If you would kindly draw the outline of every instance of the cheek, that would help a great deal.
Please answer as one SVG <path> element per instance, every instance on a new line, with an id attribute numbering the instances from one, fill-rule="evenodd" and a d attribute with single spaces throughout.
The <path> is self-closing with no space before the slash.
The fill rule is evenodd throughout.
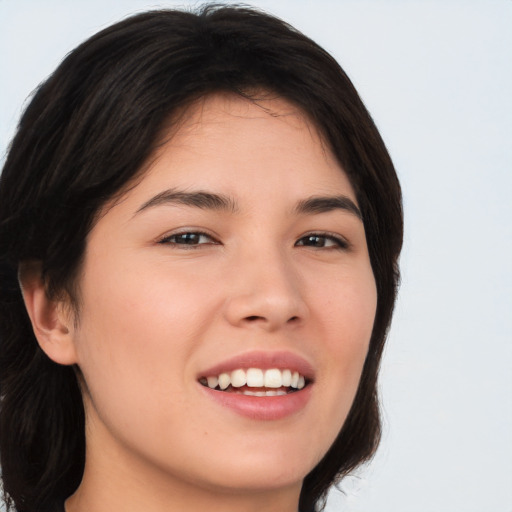
<path id="1" fill-rule="evenodd" d="M 92 269 L 87 278 L 87 285 L 84 291 L 84 300 L 86 304 L 86 324 L 96 328 L 100 333 L 112 333 L 121 339 L 126 338 L 143 343 L 149 336 L 144 336 L 139 340 L 135 339 L 135 333 L 153 332 L 167 333 L 168 341 L 175 338 L 172 333 L 177 329 L 181 330 L 200 323 L 208 308 L 210 294 L 208 286 L 205 286 L 197 272 L 189 272 L 185 269 L 169 269 L 167 262 L 155 262 L 149 265 L 134 258 L 120 271 L 113 262 L 109 265 L 108 259 L 99 269 Z"/>
<path id="2" fill-rule="evenodd" d="M 83 292 L 85 305 L 82 326 L 77 338 L 79 365 L 84 376 L 87 391 L 85 400 L 89 419 L 99 418 L 98 425 L 105 425 L 115 437 L 130 443 L 137 439 L 141 447 L 145 442 L 150 449 L 154 440 L 154 452 L 158 453 L 158 440 L 162 438 L 163 425 L 171 425 L 179 421 L 178 413 L 183 414 L 187 404 L 183 404 L 179 390 L 183 390 L 187 374 L 186 364 L 197 338 L 194 334 L 196 311 L 191 315 L 192 304 L 197 304 L 197 297 L 185 296 L 174 302 L 169 299 L 176 294 L 170 283 L 154 280 L 138 273 L 134 279 L 128 275 L 119 279 L 113 274 L 105 276 L 90 274 L 90 287 Z"/>
<path id="3" fill-rule="evenodd" d="M 355 270 L 351 269 L 338 276 L 333 276 L 324 283 L 324 287 L 318 286 L 318 280 L 315 287 L 311 286 L 310 290 L 314 290 L 310 303 L 314 309 L 314 314 L 319 320 L 319 326 L 324 332 L 323 338 L 327 340 L 330 351 L 354 353 L 361 352 L 366 353 L 373 328 L 377 302 L 377 295 L 375 282 L 370 265 Z"/>
<path id="4" fill-rule="evenodd" d="M 318 340 L 324 341 L 315 345 L 316 357 L 324 361 L 325 370 L 319 377 L 320 383 L 333 403 L 333 409 L 339 411 L 338 423 L 342 423 L 351 405 L 357 389 L 368 350 L 376 312 L 377 296 L 375 283 L 371 269 L 369 267 L 358 274 L 354 274 L 344 279 L 332 280 L 329 293 L 318 294 L 315 301 L 316 309 Z"/>
<path id="5" fill-rule="evenodd" d="M 346 279 L 336 281 L 340 284 L 334 287 L 331 280 L 330 293 L 319 294 L 314 302 L 317 306 L 313 313 L 318 320 L 315 330 L 317 334 L 315 348 L 315 358 L 322 362 L 322 371 L 318 373 L 315 384 L 319 400 L 316 426 L 309 431 L 308 440 L 312 445 L 319 446 L 317 462 L 325 455 L 338 435 L 352 406 L 359 384 L 363 367 L 367 354 L 373 326 L 376 308 L 376 290 L 372 272 L 364 272 L 361 279 L 350 280 Z"/>
<path id="6" fill-rule="evenodd" d="M 87 269 L 87 279 L 82 292 L 84 305 L 79 329 L 76 336 L 79 363 L 91 393 L 98 396 L 98 400 L 113 401 L 124 393 L 135 401 L 139 394 L 151 391 L 151 395 L 170 395 L 170 389 L 185 378 L 189 356 L 199 341 L 202 324 L 207 321 L 212 310 L 207 290 L 182 275 L 169 276 L 154 266 L 148 269 L 135 264 L 123 269 L 117 268 L 106 258 L 100 267 Z"/>
<path id="7" fill-rule="evenodd" d="M 110 393 L 134 393 L 133 400 L 142 392 L 168 396 L 171 389 L 195 381 L 195 373 L 190 368 L 194 353 L 202 342 L 205 335 L 221 313 L 221 300 L 218 294 L 219 269 L 202 265 L 198 272 L 198 265 L 188 260 L 170 265 L 167 256 L 154 258 L 148 266 L 146 254 L 142 251 L 135 253 L 128 251 L 126 256 L 114 258 L 107 252 L 91 254 L 86 267 L 82 293 L 84 306 L 78 339 L 79 363 L 88 382 L 102 394 L 102 386 Z"/>

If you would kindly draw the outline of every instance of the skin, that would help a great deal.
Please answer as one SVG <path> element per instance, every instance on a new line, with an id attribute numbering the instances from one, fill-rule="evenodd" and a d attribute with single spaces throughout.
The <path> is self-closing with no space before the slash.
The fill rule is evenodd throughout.
<path id="1" fill-rule="evenodd" d="M 279 98 L 261 100 L 256 104 L 232 95 L 215 95 L 195 104 L 177 130 L 168 133 L 138 184 L 105 210 L 90 233 L 79 285 L 81 306 L 78 323 L 65 305 L 48 302 L 41 283 L 28 271 L 22 280 L 26 303 L 40 344 L 50 357 L 61 364 L 77 364 L 83 375 L 83 392 L 86 411 L 87 460 L 82 484 L 66 504 L 67 512 L 104 511 L 274 511 L 296 512 L 302 481 L 329 448 L 343 424 L 353 400 L 367 352 L 376 309 L 376 292 L 362 221 L 354 212 L 342 207 L 320 212 L 297 212 L 297 204 L 315 196 L 343 196 L 357 204 L 351 183 L 312 125 L 294 106 Z M 287 351 L 304 359 L 315 369 L 310 398 L 301 410 L 278 420 L 251 419 L 224 407 L 205 394 L 197 379 L 202 370 L 225 360 L 255 350 L 266 352 Z M 220 194 L 230 198 L 230 208 L 208 208 L 151 199 L 169 189 Z M 172 234 L 202 232 L 197 244 L 184 244 Z M 317 235 L 314 245 L 306 235 Z"/>

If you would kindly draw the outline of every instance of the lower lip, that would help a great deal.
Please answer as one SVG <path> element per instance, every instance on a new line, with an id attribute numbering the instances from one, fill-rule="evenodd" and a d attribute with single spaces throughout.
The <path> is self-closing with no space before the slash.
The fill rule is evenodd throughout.
<path id="1" fill-rule="evenodd" d="M 298 412 L 305 407 L 311 395 L 312 383 L 301 390 L 280 396 L 270 396 L 258 397 L 215 390 L 201 385 L 205 393 L 215 401 L 241 415 L 256 420 L 277 420 L 285 418 Z"/>

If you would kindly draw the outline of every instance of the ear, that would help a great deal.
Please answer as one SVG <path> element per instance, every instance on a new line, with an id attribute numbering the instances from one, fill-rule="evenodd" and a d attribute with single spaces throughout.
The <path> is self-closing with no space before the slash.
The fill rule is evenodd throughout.
<path id="1" fill-rule="evenodd" d="M 70 312 L 70 308 L 62 300 L 53 300 L 48 297 L 46 287 L 41 276 L 41 264 L 37 262 L 27 262 L 21 264 L 19 268 L 19 280 L 26 308 L 31 321 L 35 336 L 41 348 L 54 362 L 64 365 L 76 364 L 77 360 L 73 334 L 73 317 Z"/>

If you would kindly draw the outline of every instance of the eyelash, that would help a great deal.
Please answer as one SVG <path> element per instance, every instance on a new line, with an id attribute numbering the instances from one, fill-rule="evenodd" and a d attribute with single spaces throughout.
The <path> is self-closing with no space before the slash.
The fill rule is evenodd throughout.
<path id="1" fill-rule="evenodd" d="M 201 231 L 194 231 L 185 231 L 166 236 L 159 240 L 158 243 L 164 245 L 182 246 L 182 248 L 194 249 L 202 245 L 221 245 L 216 239 L 209 234 Z M 314 232 L 305 235 L 298 239 L 294 245 L 301 247 L 310 247 L 314 249 L 339 250 L 345 250 L 349 249 L 350 245 L 345 239 L 338 235 L 330 233 Z M 203 243 L 198 243 L 201 237 L 206 237 L 210 241 Z M 323 241 L 324 245 L 314 245 L 315 241 Z M 313 244 L 309 245 L 303 242 L 307 240 Z M 326 242 L 332 242 L 334 245 L 325 245 Z M 183 243 L 176 241 L 180 236 Z"/>
<path id="2" fill-rule="evenodd" d="M 195 231 L 191 230 L 189 231 L 185 231 L 166 236 L 157 242 L 160 244 L 164 244 L 178 246 L 186 246 L 189 248 L 193 248 L 197 247 L 201 245 L 217 245 L 220 243 L 209 234 L 201 231 Z M 182 237 L 182 241 L 187 239 L 184 237 L 207 237 L 210 241 L 206 243 L 189 243 L 185 241 L 185 243 L 179 243 L 173 239 L 179 238 L 177 237 Z M 189 238 L 190 241 L 194 238 Z"/>
<path id="3" fill-rule="evenodd" d="M 314 249 L 341 250 L 346 250 L 350 248 L 348 241 L 339 235 L 331 233 L 318 233 L 314 232 L 305 235 L 298 240 L 294 245 L 297 246 L 311 247 Z M 314 239 L 323 239 L 324 243 L 327 241 L 333 242 L 333 245 L 325 247 L 325 245 L 320 247 L 313 245 L 309 246 L 299 242 L 306 240 L 307 239 L 311 240 Z"/>

